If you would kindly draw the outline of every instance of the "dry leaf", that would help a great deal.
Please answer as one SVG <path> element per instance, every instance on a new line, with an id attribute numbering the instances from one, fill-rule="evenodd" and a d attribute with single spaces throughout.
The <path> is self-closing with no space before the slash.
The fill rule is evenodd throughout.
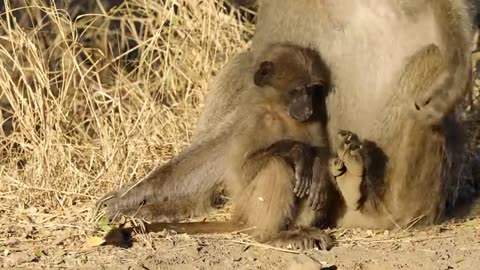
<path id="1" fill-rule="evenodd" d="M 97 236 L 91 236 L 93 237 L 88 237 L 85 242 L 84 246 L 87 247 L 94 247 L 102 245 L 106 241 L 102 238 Z"/>

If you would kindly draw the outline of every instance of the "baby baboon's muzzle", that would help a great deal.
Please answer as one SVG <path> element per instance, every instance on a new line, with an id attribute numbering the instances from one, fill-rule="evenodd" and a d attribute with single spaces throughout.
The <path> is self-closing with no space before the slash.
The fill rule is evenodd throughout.
<path id="1" fill-rule="evenodd" d="M 288 108 L 289 115 L 296 120 L 303 122 L 309 120 L 313 114 L 313 93 L 311 87 L 306 87 L 301 89 L 292 91 L 291 98 Z"/>

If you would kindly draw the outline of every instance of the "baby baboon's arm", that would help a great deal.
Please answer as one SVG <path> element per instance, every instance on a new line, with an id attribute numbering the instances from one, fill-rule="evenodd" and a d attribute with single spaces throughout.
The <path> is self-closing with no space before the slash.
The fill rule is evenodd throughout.
<path id="1" fill-rule="evenodd" d="M 292 140 L 282 140 L 270 145 L 267 149 L 262 149 L 260 153 L 263 155 L 275 155 L 283 158 L 294 168 L 296 181 L 294 191 L 297 197 L 302 198 L 306 195 L 308 195 L 307 204 L 315 210 L 319 209 L 328 195 L 324 193 L 328 190 L 324 187 L 328 185 L 331 177 L 328 168 L 328 161 L 330 153 L 328 147 L 316 147 L 300 142 Z"/>
<path id="2" fill-rule="evenodd" d="M 265 149 L 261 150 L 261 155 L 275 156 L 279 156 L 283 158 L 294 168 L 295 174 L 295 184 L 294 191 L 297 197 L 302 198 L 307 194 L 312 182 L 313 174 L 313 162 L 315 158 L 315 149 L 309 145 L 292 140 L 282 140 L 271 145 Z"/>

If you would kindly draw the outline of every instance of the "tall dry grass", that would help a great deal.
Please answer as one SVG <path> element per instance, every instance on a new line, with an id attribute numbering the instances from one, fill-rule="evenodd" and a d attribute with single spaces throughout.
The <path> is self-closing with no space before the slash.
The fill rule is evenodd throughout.
<path id="1" fill-rule="evenodd" d="M 209 79 L 234 54 L 246 48 L 254 27 L 240 16 L 238 11 L 228 10 L 222 1 L 176 0 L 72 0 L 23 0 L 19 1 L 5 1 L 5 10 L 0 19 L 0 94 L 3 128 L 0 133 L 0 216 L 11 209 L 40 208 L 52 212 L 87 202 L 92 202 L 106 191 L 142 177 L 155 165 L 165 162 L 187 145 L 206 93 Z"/>

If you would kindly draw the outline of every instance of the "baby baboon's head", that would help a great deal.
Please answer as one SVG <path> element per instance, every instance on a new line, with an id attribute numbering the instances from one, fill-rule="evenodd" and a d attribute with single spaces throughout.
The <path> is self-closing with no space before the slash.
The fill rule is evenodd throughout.
<path id="1" fill-rule="evenodd" d="M 313 50 L 292 45 L 285 45 L 273 45 L 268 48 L 257 63 L 254 79 L 255 85 L 261 88 L 273 89 L 276 97 L 287 106 L 290 116 L 299 121 L 305 121 L 310 120 L 315 111 L 315 106 L 320 106 L 323 102 L 330 88 L 330 72 L 318 53 Z"/>

